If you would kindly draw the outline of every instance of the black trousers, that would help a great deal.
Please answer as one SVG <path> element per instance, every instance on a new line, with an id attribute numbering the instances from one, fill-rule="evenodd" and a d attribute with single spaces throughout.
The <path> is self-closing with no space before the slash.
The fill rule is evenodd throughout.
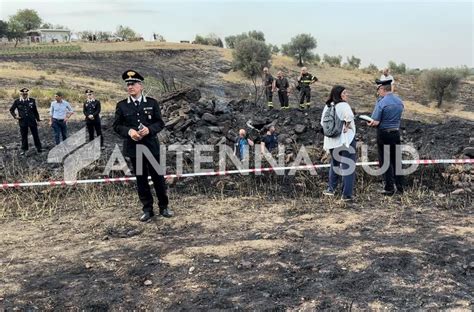
<path id="1" fill-rule="evenodd" d="M 89 141 L 93 141 L 94 139 L 94 131 L 98 137 L 99 136 L 100 136 L 101 146 L 103 146 L 103 137 L 101 129 L 101 122 L 100 118 L 98 118 L 94 120 L 87 120 L 86 123 L 87 128 L 89 136 Z"/>
<path id="2" fill-rule="evenodd" d="M 39 137 L 38 131 L 37 124 L 33 124 L 29 123 L 31 124 L 24 124 L 20 125 L 20 131 L 22 144 L 21 148 L 24 152 L 25 151 L 29 149 L 28 138 L 28 130 L 29 128 L 33 137 L 34 143 L 37 150 L 41 150 L 42 146 Z"/>
<path id="3" fill-rule="evenodd" d="M 167 186 L 163 175 L 159 175 L 157 171 L 158 168 L 155 169 L 147 158 L 144 155 L 142 159 L 143 159 L 142 164 L 138 164 L 136 157 L 131 159 L 137 181 L 137 189 L 139 198 L 143 205 L 143 212 L 153 212 L 153 198 L 148 180 L 148 176 L 151 176 L 154 186 L 155 191 L 158 199 L 158 205 L 160 209 L 166 209 L 168 206 Z M 141 165 L 141 175 L 137 175 L 138 170 L 136 169 Z M 159 157 L 155 157 L 158 162 Z"/>
<path id="4" fill-rule="evenodd" d="M 279 102 L 280 102 L 281 107 L 288 107 L 289 103 L 288 95 L 287 91 L 278 91 Z"/>
<path id="5" fill-rule="evenodd" d="M 267 102 L 272 102 L 273 96 L 272 88 L 270 87 L 266 87 L 265 91 L 265 95 L 266 95 Z"/>
<path id="6" fill-rule="evenodd" d="M 306 103 L 309 103 L 311 99 L 311 88 L 309 87 L 302 87 L 300 93 L 300 104 Z"/>
<path id="7" fill-rule="evenodd" d="M 381 168 L 387 161 L 389 164 L 388 170 L 384 173 L 385 183 L 385 191 L 394 191 L 394 182 L 396 186 L 398 191 L 403 192 L 403 175 L 397 175 L 396 172 L 397 167 L 399 171 L 402 169 L 401 156 L 401 152 L 398 160 L 396 157 L 396 151 L 397 145 L 399 146 L 401 142 L 400 137 L 400 131 L 389 131 L 377 130 L 377 140 L 379 159 L 380 164 Z M 387 154 L 384 153 L 384 146 L 388 146 L 389 152 L 387 150 Z"/>

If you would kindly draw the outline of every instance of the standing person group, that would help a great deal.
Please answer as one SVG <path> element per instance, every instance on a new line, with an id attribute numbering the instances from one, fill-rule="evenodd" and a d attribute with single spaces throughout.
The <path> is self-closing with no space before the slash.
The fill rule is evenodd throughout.
<path id="1" fill-rule="evenodd" d="M 25 155 L 29 148 L 28 139 L 28 131 L 30 131 L 38 154 L 43 151 L 42 144 L 39 136 L 38 125 L 41 121 L 36 102 L 34 98 L 30 97 L 28 88 L 22 88 L 20 91 L 20 97 L 14 101 L 9 111 L 13 118 L 17 119 L 20 127 L 21 143 L 21 150 L 20 155 Z M 51 102 L 49 112 L 49 125 L 53 132 L 54 144 L 59 145 L 68 138 L 68 121 L 74 113 L 74 111 L 70 103 L 64 99 L 63 93 L 59 91 L 55 93 L 55 100 Z M 87 98 L 83 105 L 83 110 L 86 125 L 89 135 L 89 141 L 94 140 L 94 131 L 100 138 L 102 148 L 104 145 L 104 141 L 101 128 L 100 112 L 101 110 L 100 102 L 94 96 L 92 90 L 88 89 L 85 92 Z"/>
<path id="2" fill-rule="evenodd" d="M 278 96 L 281 108 L 284 109 L 289 109 L 289 102 L 290 84 L 282 71 L 278 71 L 276 80 L 270 73 L 266 66 L 263 70 L 263 81 L 268 108 L 273 108 L 273 93 L 278 91 Z M 302 67 L 299 77 L 297 79 L 297 84 L 296 88 L 299 93 L 299 104 L 301 109 L 309 108 L 311 105 L 311 85 L 319 80 L 318 78 L 309 73 L 306 67 Z"/>

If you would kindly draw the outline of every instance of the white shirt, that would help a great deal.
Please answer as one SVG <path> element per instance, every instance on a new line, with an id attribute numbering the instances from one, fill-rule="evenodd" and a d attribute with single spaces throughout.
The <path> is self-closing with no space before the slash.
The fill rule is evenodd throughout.
<path id="1" fill-rule="evenodd" d="M 391 84 L 394 84 L 394 79 L 392 75 L 385 76 L 383 73 L 380 78 L 381 81 L 392 80 Z"/>
<path id="2" fill-rule="evenodd" d="M 350 127 L 345 134 L 343 131 L 339 136 L 335 137 L 324 137 L 324 142 L 323 146 L 324 150 L 328 151 L 335 148 L 345 145 L 348 148 L 355 137 L 356 129 L 354 119 L 354 115 L 350 106 L 347 102 L 341 102 L 336 105 L 336 113 L 339 119 L 343 121 L 350 122 Z M 321 121 L 321 126 L 323 123 L 323 118 L 328 108 L 326 104 L 322 112 Z"/>

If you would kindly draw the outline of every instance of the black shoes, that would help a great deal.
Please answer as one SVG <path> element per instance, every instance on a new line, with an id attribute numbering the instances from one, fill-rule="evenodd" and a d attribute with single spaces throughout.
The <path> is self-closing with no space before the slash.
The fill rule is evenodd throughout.
<path id="1" fill-rule="evenodd" d="M 144 212 L 140 219 L 141 222 L 147 222 L 151 220 L 154 216 L 155 215 L 153 211 L 149 212 L 149 211 L 145 212 Z M 160 215 L 164 217 L 169 218 L 173 216 L 173 213 L 170 208 L 160 208 Z"/>
<path id="2" fill-rule="evenodd" d="M 169 218 L 173 216 L 173 213 L 170 208 L 163 208 L 165 209 L 160 208 L 160 215 L 164 217 Z"/>
<path id="3" fill-rule="evenodd" d="M 396 194 L 399 195 L 403 195 L 404 193 L 404 191 L 402 190 L 396 189 L 398 190 L 387 190 L 383 189 L 385 190 L 380 190 L 378 193 L 385 196 L 392 196 Z"/>
<path id="4" fill-rule="evenodd" d="M 154 214 L 153 212 L 144 212 L 144 214 L 140 217 L 140 221 L 143 222 L 147 222 L 151 220 L 153 218 Z"/>

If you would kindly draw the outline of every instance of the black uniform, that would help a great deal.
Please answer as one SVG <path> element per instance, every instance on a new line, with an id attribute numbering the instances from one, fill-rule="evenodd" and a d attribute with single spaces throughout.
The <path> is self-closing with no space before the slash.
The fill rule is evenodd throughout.
<path id="1" fill-rule="evenodd" d="M 103 138 L 101 128 L 100 111 L 101 113 L 101 104 L 99 100 L 94 99 L 90 101 L 88 100 L 84 102 L 83 108 L 83 112 L 85 116 L 86 124 L 89 135 L 89 141 L 94 140 L 94 129 L 98 137 L 100 135 L 101 145 L 103 147 Z M 88 118 L 89 115 L 94 115 L 92 120 Z"/>
<path id="2" fill-rule="evenodd" d="M 163 175 L 159 175 L 156 167 L 155 169 L 145 155 L 143 159 L 142 167 L 138 168 L 137 158 L 136 152 L 137 146 L 146 146 L 158 163 L 160 157 L 160 147 L 157 135 L 164 127 L 164 123 L 161 117 L 160 107 L 158 103 L 155 99 L 148 97 L 142 97 L 141 102 L 135 102 L 130 97 L 117 103 L 113 127 L 115 132 L 124 138 L 123 148 L 125 156 L 131 158 L 137 180 L 137 186 L 139 198 L 143 205 L 143 212 L 153 212 L 153 198 L 148 181 L 148 176 L 151 176 L 158 199 L 160 211 L 168 208 L 168 197 L 166 193 L 166 183 Z M 150 133 L 141 140 L 137 142 L 133 140 L 128 134 L 130 129 L 138 130 L 140 123 L 148 128 Z M 137 175 L 138 169 L 144 174 Z"/>
<path id="3" fill-rule="evenodd" d="M 273 77 L 271 74 L 267 73 L 264 77 L 265 93 L 269 108 L 273 106 L 272 100 L 273 96 L 273 92 L 272 90 L 274 78 Z"/>
<path id="4" fill-rule="evenodd" d="M 15 110 L 19 111 L 18 112 L 20 131 L 22 143 L 21 149 L 24 151 L 28 151 L 28 129 L 30 129 L 37 150 L 41 153 L 42 147 L 39 137 L 37 123 L 40 119 L 35 100 L 34 98 L 20 98 L 16 99 L 10 109 L 10 112 L 13 117 L 16 118 Z"/>
<path id="5" fill-rule="evenodd" d="M 306 73 L 301 76 L 298 80 L 300 89 L 300 106 L 303 106 L 303 102 L 304 104 L 306 99 L 306 105 L 308 106 L 310 105 L 311 95 L 311 89 L 310 84 L 316 81 L 318 81 L 317 77 L 314 76 L 309 73 Z"/>
<path id="6" fill-rule="evenodd" d="M 283 77 L 284 78 L 277 78 L 275 81 L 275 86 L 278 90 L 278 95 L 280 104 L 282 108 L 287 108 L 289 107 L 289 103 L 288 94 L 289 83 L 287 79 Z"/>

